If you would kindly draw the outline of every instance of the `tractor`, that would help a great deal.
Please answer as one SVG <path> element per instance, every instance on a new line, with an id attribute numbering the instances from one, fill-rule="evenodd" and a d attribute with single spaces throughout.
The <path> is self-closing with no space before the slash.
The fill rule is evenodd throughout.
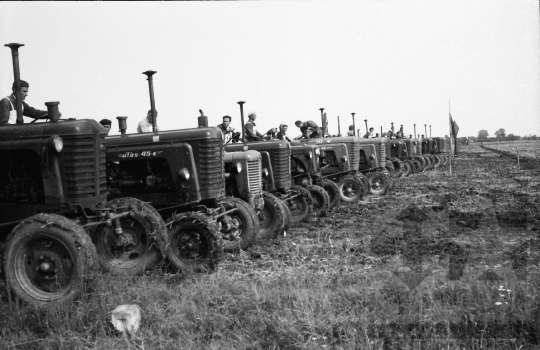
<path id="1" fill-rule="evenodd" d="M 59 102 L 46 102 L 48 122 L 23 124 L 21 104 L 17 105 L 17 124 L 0 124 L 0 258 L 0 270 L 12 295 L 32 305 L 43 306 L 53 302 L 62 304 L 78 297 L 93 280 L 96 272 L 101 269 L 129 274 L 138 274 L 152 267 L 164 256 L 173 262 L 178 260 L 175 250 L 171 249 L 170 237 L 165 223 L 153 207 L 137 199 L 125 197 L 108 201 L 105 159 L 106 153 L 104 128 L 94 120 L 60 120 Z M 110 232 L 106 250 L 113 253 L 109 262 L 99 258 L 105 253 L 93 244 L 99 232 Z M 22 44 L 7 44 L 12 50 L 17 95 L 19 91 L 18 49 Z M 204 268 L 216 267 L 219 260 L 219 251 L 217 248 L 211 258 L 204 264 Z"/>
<path id="2" fill-rule="evenodd" d="M 324 179 L 319 166 L 320 150 L 318 146 L 305 144 L 306 145 L 293 145 L 291 148 L 291 167 L 292 179 L 295 184 L 308 188 L 313 199 L 313 209 L 315 214 L 319 216 L 326 216 L 327 210 L 332 209 L 339 205 L 340 201 L 339 192 L 339 188 L 336 183 L 328 179 Z"/>
<path id="3" fill-rule="evenodd" d="M 319 164 L 323 179 L 332 181 L 337 184 L 341 201 L 348 203 L 354 203 L 360 200 L 367 193 L 368 187 L 368 180 L 358 172 L 360 146 L 357 137 L 335 137 L 304 139 L 298 137 L 291 144 L 296 145 L 306 144 L 319 146 L 320 151 Z"/>
<path id="4" fill-rule="evenodd" d="M 246 249 L 253 244 L 260 228 L 255 208 L 261 209 L 260 192 L 261 183 L 260 176 L 261 172 L 259 155 L 252 153 L 248 154 L 226 155 L 224 151 L 223 137 L 219 127 L 207 127 L 207 117 L 200 115 L 198 128 L 131 134 L 126 133 L 126 117 L 119 117 L 121 135 L 107 137 L 107 179 L 111 198 L 128 195 L 152 204 L 166 221 L 173 243 L 180 242 L 185 243 L 182 249 L 178 248 L 179 255 L 188 260 L 203 261 L 210 259 L 212 251 L 219 245 L 226 251 L 236 251 L 240 249 Z M 237 193 L 230 182 L 227 188 L 225 179 L 232 179 L 232 171 L 236 171 L 234 182 L 241 181 L 244 187 L 239 194 L 247 200 L 226 196 Z M 226 167 L 224 159 L 231 161 Z"/>

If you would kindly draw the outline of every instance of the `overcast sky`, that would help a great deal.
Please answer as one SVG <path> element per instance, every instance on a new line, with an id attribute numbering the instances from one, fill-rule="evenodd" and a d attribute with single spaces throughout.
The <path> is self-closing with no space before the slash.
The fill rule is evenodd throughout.
<path id="1" fill-rule="evenodd" d="M 352 122 L 351 112 L 356 112 L 356 127 L 365 132 L 364 119 L 379 132 L 381 126 L 388 130 L 391 122 L 404 125 L 405 133 L 413 133 L 413 123 L 422 134 L 425 124 L 432 125 L 433 136 L 447 135 L 449 102 L 452 114 L 460 127 L 460 136 L 476 136 L 480 129 L 487 129 L 491 137 L 499 127 L 517 135 L 540 134 L 539 9 L 537 0 L 482 1 L 375 0 L 348 2 L 116 2 L 0 2 L 0 40 L 2 44 L 16 42 L 26 44 L 20 51 L 21 78 L 30 82 L 30 94 L 26 101 L 33 107 L 45 109 L 44 102 L 59 101 L 63 117 L 111 119 L 117 133 L 116 116 L 128 116 L 128 132 L 133 132 L 150 107 L 148 84 L 142 71 L 155 70 L 154 85 L 158 123 L 161 130 L 196 127 L 200 108 L 209 118 L 211 125 L 220 124 L 223 115 L 232 115 L 234 128 L 240 129 L 240 113 L 237 101 L 247 101 L 244 112 L 257 111 L 259 131 L 263 132 L 286 122 L 293 136 L 299 134 L 293 121 L 310 119 L 320 124 L 319 108 L 324 107 L 330 121 L 330 133 L 337 133 L 337 116 L 340 116 L 342 134 Z M 0 87 L 4 96 L 10 94 L 13 77 L 10 49 L 2 47 L 0 58 Z"/>

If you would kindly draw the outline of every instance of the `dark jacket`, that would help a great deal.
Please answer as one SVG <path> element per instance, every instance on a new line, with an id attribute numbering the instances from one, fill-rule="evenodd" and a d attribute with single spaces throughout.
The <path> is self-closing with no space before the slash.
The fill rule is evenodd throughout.
<path id="1" fill-rule="evenodd" d="M 264 136 L 257 131 L 256 130 L 256 124 L 251 120 L 250 120 L 244 125 L 244 129 L 245 137 L 246 141 L 264 141 L 263 137 Z M 255 128 L 255 133 L 254 131 Z"/>
<path id="2" fill-rule="evenodd" d="M 0 100 L 0 125 L 4 124 L 9 122 L 10 112 L 12 109 L 12 104 L 14 110 L 16 107 L 15 97 L 13 94 Z M 41 119 L 49 112 L 45 111 L 36 109 L 30 106 L 26 102 L 22 101 L 23 111 L 23 115 L 29 117 L 37 119 Z"/>

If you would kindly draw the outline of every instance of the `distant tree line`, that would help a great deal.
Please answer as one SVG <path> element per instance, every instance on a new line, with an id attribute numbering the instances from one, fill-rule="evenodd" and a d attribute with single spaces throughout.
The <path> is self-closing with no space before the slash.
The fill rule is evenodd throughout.
<path id="1" fill-rule="evenodd" d="M 505 128 L 501 128 L 496 131 L 495 132 L 494 136 L 490 137 L 488 131 L 484 129 L 479 131 L 477 137 L 469 137 L 469 140 L 476 142 L 491 142 L 506 141 L 529 140 L 537 140 L 539 139 L 537 135 L 530 134 L 526 136 L 522 136 L 511 134 L 506 134 Z M 460 138 L 463 143 L 465 140 L 465 138 Z"/>

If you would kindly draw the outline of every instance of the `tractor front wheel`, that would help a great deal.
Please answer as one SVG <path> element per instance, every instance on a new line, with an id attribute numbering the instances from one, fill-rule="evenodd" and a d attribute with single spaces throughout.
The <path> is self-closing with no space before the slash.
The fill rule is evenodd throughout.
<path id="1" fill-rule="evenodd" d="M 388 186 L 387 180 L 385 176 L 386 175 L 379 171 L 375 171 L 368 174 L 367 177 L 370 183 L 370 193 L 374 195 L 383 195 L 387 192 Z"/>
<path id="2" fill-rule="evenodd" d="M 263 193 L 264 207 L 259 214 L 260 229 L 259 234 L 259 239 L 268 239 L 275 238 L 284 232 L 285 226 L 286 214 L 285 210 L 280 203 L 279 199 L 273 195 L 267 192 Z"/>
<path id="3" fill-rule="evenodd" d="M 26 219 L 17 225 L 7 237 L 4 258 L 4 273 L 7 285 L 12 295 L 29 304 L 39 307 L 44 306 L 53 302 L 63 304 L 71 301 L 83 293 L 93 281 L 95 274 L 98 269 L 96 250 L 85 230 L 78 224 L 62 216 L 53 214 L 38 214 Z"/>
<path id="4" fill-rule="evenodd" d="M 290 194 L 295 197 L 287 200 L 286 203 L 290 211 L 291 215 L 290 221 L 291 225 L 295 225 L 306 219 L 310 216 L 314 209 L 314 200 L 312 196 L 311 191 L 301 186 L 297 185 L 293 185 L 290 190 Z"/>
<path id="5" fill-rule="evenodd" d="M 329 197 L 329 208 L 330 210 L 336 208 L 340 206 L 340 191 L 338 186 L 335 182 L 330 180 L 324 179 L 322 183 L 324 189 L 327 193 Z"/>
<path id="6" fill-rule="evenodd" d="M 166 248 L 169 243 L 169 236 L 165 223 L 159 213 L 151 206 L 135 198 L 119 198 L 111 201 L 107 204 L 113 208 L 117 208 L 116 213 L 130 212 L 130 215 L 118 218 L 122 233 L 116 233 L 115 226 L 99 225 L 91 234 L 92 240 L 96 248 L 100 265 L 104 271 L 113 273 L 135 275 L 141 274 L 146 270 L 154 267 L 165 254 Z"/>
<path id="7" fill-rule="evenodd" d="M 168 247 L 166 252 L 166 256 L 169 262 L 178 270 L 184 272 L 208 272 L 216 269 L 220 261 L 223 248 L 223 242 L 221 234 L 217 225 L 210 217 L 204 214 L 196 212 L 187 212 L 174 215 L 167 221 L 171 243 Z"/>
<path id="8" fill-rule="evenodd" d="M 329 206 L 330 199 L 328 194 L 323 188 L 319 186 L 313 185 L 308 188 L 310 194 L 313 199 L 313 209 L 314 213 L 318 216 L 326 216 Z"/>
<path id="9" fill-rule="evenodd" d="M 352 175 L 347 175 L 340 179 L 337 184 L 338 184 L 340 196 L 341 200 L 347 203 L 355 203 L 362 199 L 363 193 L 363 185 L 361 181 L 356 177 Z"/>
<path id="10" fill-rule="evenodd" d="M 225 210 L 230 211 L 228 210 L 236 209 L 236 211 L 220 217 L 218 221 L 221 223 L 221 232 L 224 244 L 223 249 L 228 252 L 232 252 L 241 250 L 245 250 L 253 244 L 256 236 L 259 232 L 260 229 L 257 214 L 254 208 L 249 204 L 240 199 L 231 197 L 225 197 L 222 201 Z"/>

